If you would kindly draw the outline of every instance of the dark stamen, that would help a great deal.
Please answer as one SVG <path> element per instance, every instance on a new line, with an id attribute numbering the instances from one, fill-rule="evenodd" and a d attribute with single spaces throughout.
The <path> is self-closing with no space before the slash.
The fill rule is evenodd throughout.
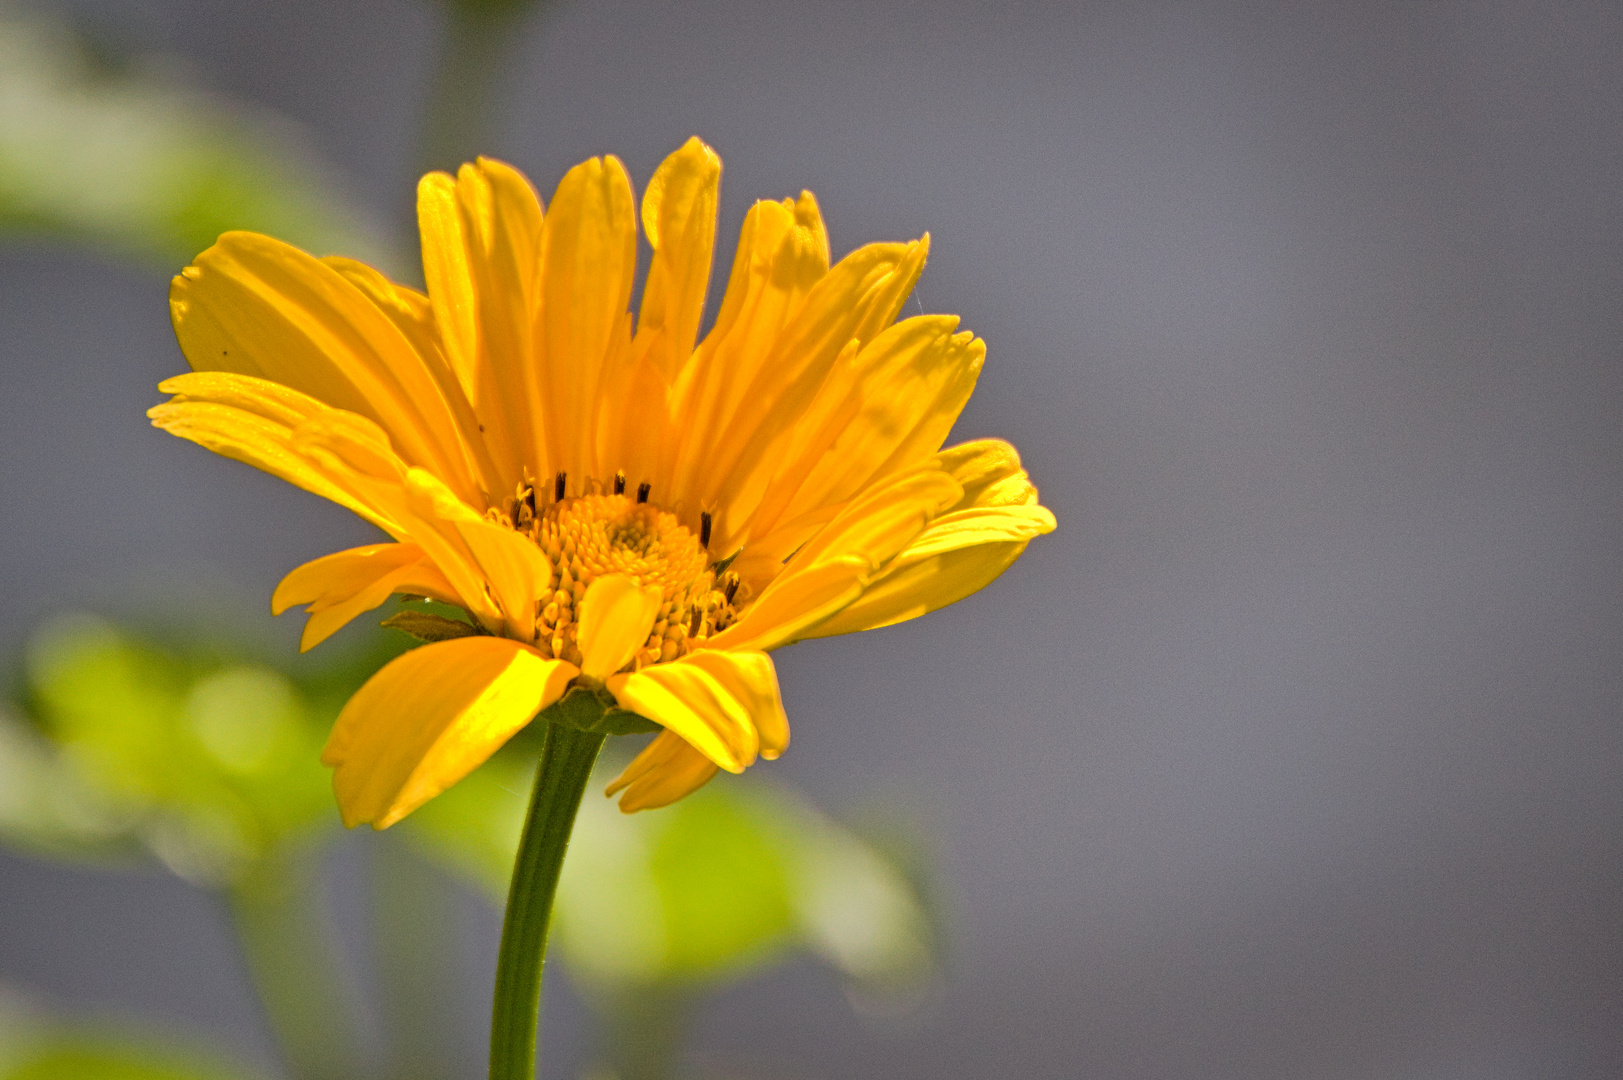
<path id="1" fill-rule="evenodd" d="M 523 503 L 529 510 L 534 517 L 536 505 L 534 487 L 527 485 L 524 492 L 523 499 Z"/>
<path id="2" fill-rule="evenodd" d="M 554 495 L 555 501 L 562 501 L 565 497 L 567 481 L 567 473 L 561 471 L 556 474 L 554 489 Z"/>
<path id="3" fill-rule="evenodd" d="M 637 491 L 636 502 L 640 504 L 647 503 L 651 489 L 651 483 L 644 481 L 639 486 Z"/>
<path id="4" fill-rule="evenodd" d="M 613 486 L 613 493 L 618 495 L 624 493 L 627 481 L 627 477 L 623 471 L 618 471 L 615 476 Z"/>
<path id="5" fill-rule="evenodd" d="M 733 602 L 741 580 L 736 576 L 730 575 L 725 587 L 724 594 L 729 605 Z"/>
<path id="6" fill-rule="evenodd" d="M 699 541 L 702 547 L 707 547 L 709 542 L 712 528 L 712 518 L 710 512 L 701 512 L 700 533 Z"/>
<path id="7" fill-rule="evenodd" d="M 698 608 L 694 608 L 691 613 L 688 630 L 690 638 L 698 635 L 702 617 L 702 613 Z"/>

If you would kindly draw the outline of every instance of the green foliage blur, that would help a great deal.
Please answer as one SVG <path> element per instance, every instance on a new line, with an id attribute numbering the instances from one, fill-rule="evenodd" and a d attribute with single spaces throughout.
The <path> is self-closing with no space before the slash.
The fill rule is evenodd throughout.
<path id="1" fill-rule="evenodd" d="M 41 1040 L 21 1054 L 15 1064 L 0 1074 L 2 1080 L 241 1080 L 247 1074 L 198 1054 L 190 1054 L 148 1039 L 117 1038 L 91 1034 L 58 1034 Z"/>
<path id="2" fill-rule="evenodd" d="M 255 1074 L 236 1067 L 200 1050 L 144 1035 L 109 1028 L 66 1024 L 44 1017 L 15 994 L 0 986 L 0 1080 L 255 1080 Z"/>
<path id="3" fill-rule="evenodd" d="M 324 936 L 318 856 L 340 826 L 320 748 L 342 704 L 367 676 L 412 641 L 388 630 L 330 645 L 330 661 L 257 659 L 219 634 L 140 632 L 88 614 L 53 619 L 32 635 L 20 660 L 13 704 L 0 709 L 0 843 L 44 857 L 127 867 L 146 855 L 225 900 L 262 1000 L 297 1080 L 354 1077 L 361 1061 L 355 1019 L 361 1007 L 334 966 L 336 943 Z M 901 859 L 823 814 L 779 782 L 749 776 L 723 777 L 669 808 L 627 816 L 609 799 L 589 794 L 578 819 L 557 900 L 551 946 L 601 1020 L 599 1040 L 607 1075 L 626 1080 L 669 1075 L 693 1008 L 706 994 L 796 955 L 816 956 L 840 974 L 857 1000 L 908 1001 L 931 988 L 939 971 L 939 934 L 929 886 Z M 402 847 L 503 904 L 543 733 L 532 725 L 474 774 L 371 842 Z M 0 1022 L 0 1080 L 65 1077 L 225 1077 L 143 1043 L 60 1027 L 56 1036 L 27 1039 L 31 1055 L 7 1066 L 5 1025 Z M 407 975 L 382 992 L 419 993 L 411 984 L 447 978 L 444 971 L 412 971 L 414 941 L 380 938 L 373 946 L 403 953 L 384 964 Z M 381 886 L 379 918 L 421 928 L 411 909 L 426 898 Z M 613 741 L 594 779 L 600 791 L 630 757 Z"/>
<path id="4" fill-rule="evenodd" d="M 95 48 L 60 25 L 0 4 L 0 230 L 62 239 L 179 269 L 228 229 L 248 229 L 271 234 L 318 254 L 341 253 L 376 263 L 386 252 L 380 238 L 340 196 L 333 176 L 320 166 L 291 125 L 268 114 L 191 90 L 150 61 Z"/>
<path id="5" fill-rule="evenodd" d="M 552 941 L 574 978 L 589 991 L 617 994 L 644 989 L 703 989 L 745 976 L 799 949 L 821 957 L 866 993 L 917 992 L 936 974 L 936 927 L 926 888 L 900 861 L 820 812 L 781 784 L 751 776 L 721 778 L 668 808 L 628 816 L 590 790 L 580 812 L 559 888 Z M 522 742 L 410 816 L 401 826 L 429 857 L 481 886 L 498 905 L 504 900 L 536 758 Z M 612 744 L 593 779 L 600 792 L 630 757 Z"/>
<path id="6" fill-rule="evenodd" d="M 23 662 L 22 715 L 0 713 L 0 836 L 17 847 L 78 857 L 113 858 L 143 846 L 177 874 L 203 885 L 229 886 L 281 844 L 305 840 L 334 823 L 329 775 L 319 762 L 321 742 L 356 677 L 299 681 L 262 663 L 241 659 L 213 644 L 167 646 L 87 614 L 59 617 L 31 637 Z"/>
<path id="7" fill-rule="evenodd" d="M 174 873 L 220 896 L 289 1069 L 296 1080 L 325 1080 L 354 1075 L 357 1008 L 333 959 L 336 948 L 319 896 L 322 847 L 339 833 L 327 770 L 319 764 L 320 747 L 343 702 L 390 653 L 384 640 L 347 653 L 339 648 L 324 665 L 271 666 L 230 643 L 230 634 L 141 633 L 89 614 L 57 617 L 32 635 L 21 658 L 13 705 L 0 711 L 0 842 L 36 855 L 119 868 L 154 857 Z M 18 1076 L 219 1076 L 145 1043 L 63 1028 L 56 1034 L 23 1040 L 33 1048 Z M 0 1025 L 0 1060 L 7 1036 Z"/>

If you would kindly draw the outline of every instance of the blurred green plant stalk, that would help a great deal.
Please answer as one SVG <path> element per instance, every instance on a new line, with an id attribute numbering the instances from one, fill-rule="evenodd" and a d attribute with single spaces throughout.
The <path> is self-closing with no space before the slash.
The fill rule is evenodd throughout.
<path id="1" fill-rule="evenodd" d="M 460 164 L 488 152 L 494 144 L 500 91 L 525 21 L 543 6 L 541 0 L 442 0 L 441 7 L 445 22 L 440 54 L 421 122 L 416 174 L 437 170 L 455 171 Z"/>

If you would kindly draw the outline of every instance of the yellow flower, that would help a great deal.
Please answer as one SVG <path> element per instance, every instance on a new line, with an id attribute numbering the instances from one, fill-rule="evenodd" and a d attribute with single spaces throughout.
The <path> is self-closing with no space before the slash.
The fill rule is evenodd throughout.
<path id="1" fill-rule="evenodd" d="M 306 605 L 305 649 L 395 593 L 422 596 L 466 609 L 475 633 L 420 646 L 383 667 L 345 706 L 324 753 L 346 823 L 386 827 L 459 780 L 573 685 L 600 691 L 664 729 L 612 786 L 626 811 L 670 804 L 714 776 L 780 754 L 790 738 L 769 651 L 796 640 L 890 625 L 953 602 L 993 581 L 1053 521 L 1008 443 L 990 439 L 939 449 L 981 370 L 985 344 L 941 314 L 895 320 L 924 263 L 929 240 L 865 245 L 830 267 L 827 235 L 813 196 L 756 203 L 747 216 L 715 327 L 697 340 L 713 249 L 721 160 L 693 138 L 658 168 L 640 204 L 643 231 L 653 251 L 636 320 L 629 311 L 637 259 L 634 192 L 618 159 L 591 159 L 565 174 L 546 213 L 523 175 L 492 159 L 424 177 L 417 189 L 426 296 L 347 258 L 316 258 L 264 235 L 229 232 L 174 280 L 170 305 L 179 342 L 194 371 L 160 385 L 173 399 L 149 411 L 154 425 L 336 501 L 382 529 L 393 541 L 335 553 L 295 569 L 275 591 L 273 611 Z"/>

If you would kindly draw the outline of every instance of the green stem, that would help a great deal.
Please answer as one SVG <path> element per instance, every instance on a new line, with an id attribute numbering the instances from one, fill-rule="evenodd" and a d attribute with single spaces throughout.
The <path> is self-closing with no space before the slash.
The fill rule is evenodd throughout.
<path id="1" fill-rule="evenodd" d="M 344 984 L 333 962 L 338 946 L 315 905 L 316 879 L 316 851 L 285 848 L 266 855 L 226 891 L 225 895 L 254 986 L 292 1077 L 298 1080 L 345 1080 L 357 1075 L 356 1026 Z"/>
<path id="2" fill-rule="evenodd" d="M 550 722 L 515 863 L 498 957 L 492 1018 L 489 1080 L 534 1080 L 537 1032 L 544 951 L 556 888 L 569 839 L 589 775 L 606 736 Z"/>

